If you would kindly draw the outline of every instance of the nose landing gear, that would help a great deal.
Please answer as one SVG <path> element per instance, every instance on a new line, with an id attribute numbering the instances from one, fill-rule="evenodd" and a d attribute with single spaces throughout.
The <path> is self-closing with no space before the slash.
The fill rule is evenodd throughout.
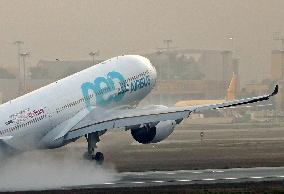
<path id="1" fill-rule="evenodd" d="M 87 158 L 90 160 L 95 160 L 98 164 L 102 164 L 104 160 L 104 156 L 103 153 L 99 152 L 96 152 L 95 154 L 95 148 L 96 150 L 97 146 L 96 144 L 100 141 L 98 132 L 93 132 L 95 133 L 91 133 L 85 136 L 88 143 L 88 147 Z"/>

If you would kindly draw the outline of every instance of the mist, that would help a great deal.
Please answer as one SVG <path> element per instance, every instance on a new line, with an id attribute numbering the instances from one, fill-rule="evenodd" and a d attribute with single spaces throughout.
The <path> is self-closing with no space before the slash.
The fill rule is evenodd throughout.
<path id="1" fill-rule="evenodd" d="M 194 103 L 214 104 L 223 102 L 228 99 L 229 88 L 232 78 L 236 75 L 234 98 L 239 99 L 267 94 L 278 82 L 279 86 L 279 95 L 262 104 L 233 109 L 206 111 L 190 115 L 190 119 L 184 119 L 175 132 L 169 137 L 168 142 L 156 145 L 137 145 L 129 132 L 123 130 L 110 134 L 110 130 L 100 138 L 103 144 L 98 146 L 99 151 L 105 153 L 105 163 L 101 167 L 93 161 L 84 160 L 82 152 L 86 151 L 86 142 L 77 142 L 55 150 L 39 150 L 23 153 L 6 158 L 6 154 L 10 152 L 9 147 L 0 140 L 0 191 L 39 190 L 99 184 L 117 181 L 120 177 L 119 172 L 199 168 L 208 168 L 239 167 L 239 163 L 248 164 L 255 153 L 255 162 L 252 167 L 269 158 L 275 156 L 271 161 L 262 165 L 274 165 L 275 160 L 279 163 L 284 162 L 281 140 L 276 140 L 274 150 L 266 138 L 279 138 L 284 124 L 284 21 L 284 0 L 250 0 L 246 1 L 234 0 L 143 0 L 107 0 L 103 1 L 93 0 L 76 1 L 60 0 L 39 1 L 35 0 L 0 0 L 0 105 L 6 103 L 7 109 L 3 109 L 0 119 L 2 126 L 1 131 L 10 131 L 9 125 L 11 116 L 28 107 L 32 110 L 46 108 L 51 121 L 58 119 L 57 110 L 73 102 L 73 91 L 77 96 L 82 89 L 83 80 L 78 79 L 78 87 L 62 88 L 60 94 L 51 93 L 42 99 L 33 93 L 27 104 L 18 106 L 20 110 L 15 110 L 10 104 L 14 103 L 13 99 L 36 90 L 113 57 L 130 54 L 136 54 L 148 58 L 157 71 L 156 86 L 140 104 L 141 107 L 151 104 L 173 107 L 180 101 L 189 106 L 198 106 Z M 39 128 L 35 125 L 28 134 L 30 141 L 23 144 L 37 143 L 42 137 L 31 138 L 32 132 Z M 107 74 L 101 73 L 86 81 L 93 83 L 97 76 L 107 78 Z M 24 140 L 20 131 L 15 141 Z M 205 143 L 199 144 L 203 138 L 202 133 L 206 131 Z M 39 101 L 40 107 L 33 107 L 33 101 Z M 265 139 L 259 144 L 260 134 Z M 236 128 L 243 129 L 241 136 Z M 68 113 L 61 118 L 70 118 Z M 216 154 L 216 148 L 223 151 Z M 238 155 L 241 160 L 235 160 Z M 220 126 L 220 130 L 215 129 Z"/>
<path id="2" fill-rule="evenodd" d="M 80 185 L 100 184 L 114 181 L 119 177 L 116 177 L 116 172 L 114 168 L 111 164 L 106 164 L 102 166 L 97 165 L 96 162 L 87 160 L 83 158 L 81 153 L 71 152 L 58 156 L 43 151 L 35 151 L 31 152 L 27 152 L 13 157 L 1 162 L 0 167 L 0 191 L 33 190 L 59 188 Z"/>
<path id="3" fill-rule="evenodd" d="M 279 0 L 268 1 L 260 0 L 242 1 L 232 0 L 206 1 L 186 0 L 178 1 L 166 0 L 144 1 L 131 1 L 127 0 L 119 1 L 64 1 L 53 0 L 49 1 L 39 1 L 31 0 L 21 1 L 1 0 L 0 5 L 0 23 L 2 27 L 0 31 L 0 65 L 12 69 L 17 67 L 16 46 L 12 43 L 17 40 L 24 41 L 23 50 L 31 52 L 27 65 L 35 67 L 40 59 L 55 60 L 67 60 L 90 59 L 89 53 L 96 50 L 100 50 L 100 56 L 104 59 L 122 54 L 135 53 L 141 54 L 151 52 L 160 47 L 164 47 L 163 39 L 172 39 L 174 47 L 182 48 L 209 49 L 234 49 L 241 59 L 240 68 L 243 75 L 243 82 L 258 78 L 253 72 L 257 72 L 262 77 L 267 77 L 270 72 L 269 66 L 270 60 L 270 50 L 279 48 L 279 42 L 272 40 L 273 32 L 283 31 L 283 1 Z M 235 37 L 234 43 L 227 38 L 231 36 Z"/>

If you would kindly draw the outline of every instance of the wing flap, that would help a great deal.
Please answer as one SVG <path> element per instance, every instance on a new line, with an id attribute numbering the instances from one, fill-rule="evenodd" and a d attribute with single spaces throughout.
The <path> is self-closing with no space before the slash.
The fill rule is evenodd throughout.
<path id="1" fill-rule="evenodd" d="M 89 113 L 90 112 L 86 109 L 83 109 L 74 116 L 71 118 L 61 123 L 56 126 L 40 140 L 40 144 L 42 145 L 46 145 L 50 143 L 48 142 L 53 142 L 59 139 L 64 137 L 75 125 L 84 119 Z"/>
<path id="2" fill-rule="evenodd" d="M 57 127 L 59 129 L 57 134 L 56 135 L 53 139 L 53 141 L 61 138 L 67 134 L 73 126 L 77 124 L 80 121 L 87 115 L 88 115 L 88 110 L 86 109 L 84 109 L 78 113 L 73 117 L 65 122 L 64 122 L 57 126 L 54 130 L 56 131 Z"/>

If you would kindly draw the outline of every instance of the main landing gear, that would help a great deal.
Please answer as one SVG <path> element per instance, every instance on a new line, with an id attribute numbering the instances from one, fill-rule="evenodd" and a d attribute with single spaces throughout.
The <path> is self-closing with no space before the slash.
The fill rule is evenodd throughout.
<path id="1" fill-rule="evenodd" d="M 99 152 L 96 152 L 95 154 L 95 148 L 96 150 L 97 146 L 96 144 L 100 141 L 99 137 L 99 133 L 97 132 L 93 132 L 95 133 L 91 133 L 85 136 L 88 143 L 88 147 L 87 158 L 90 160 L 95 160 L 98 164 L 102 164 L 104 160 L 104 156 L 103 153 Z"/>

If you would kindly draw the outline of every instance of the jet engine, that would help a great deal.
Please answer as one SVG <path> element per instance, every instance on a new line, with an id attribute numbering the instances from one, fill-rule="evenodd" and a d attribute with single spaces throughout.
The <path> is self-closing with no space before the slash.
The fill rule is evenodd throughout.
<path id="1" fill-rule="evenodd" d="M 173 132 L 175 127 L 178 122 L 170 120 L 166 121 L 161 121 L 156 124 L 145 124 L 137 128 L 135 128 L 131 129 L 131 133 L 134 139 L 138 142 L 143 144 L 156 143 L 161 141 L 165 139 Z"/>

